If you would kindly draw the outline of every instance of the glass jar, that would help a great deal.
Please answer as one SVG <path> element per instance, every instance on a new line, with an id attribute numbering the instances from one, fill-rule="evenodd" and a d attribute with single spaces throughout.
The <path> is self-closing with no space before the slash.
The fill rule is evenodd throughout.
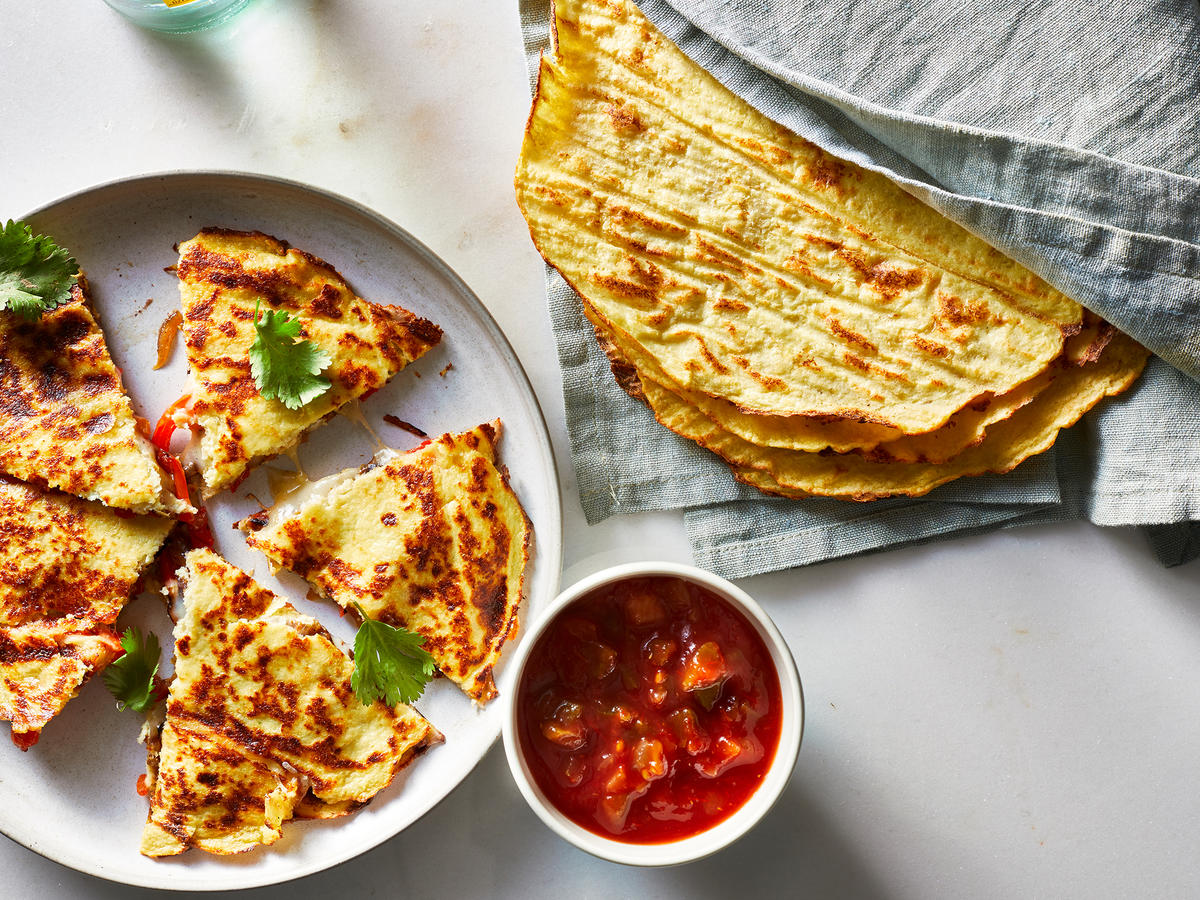
<path id="1" fill-rule="evenodd" d="M 104 0 L 107 4 L 140 26 L 164 32 L 179 33 L 193 32 L 212 27 L 229 20 L 249 4 L 252 0 Z"/>

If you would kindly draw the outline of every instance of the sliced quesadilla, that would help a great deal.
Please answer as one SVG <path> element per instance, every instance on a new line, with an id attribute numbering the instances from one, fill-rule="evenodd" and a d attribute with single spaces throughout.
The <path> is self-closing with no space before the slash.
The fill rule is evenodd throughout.
<path id="1" fill-rule="evenodd" d="M 72 289 L 72 300 L 30 322 L 11 314 L 0 315 L 0 473 L 137 513 L 179 514 L 191 508 L 172 493 L 168 477 L 158 465 L 152 444 L 142 432 L 89 302 L 82 278 Z"/>
<path id="2" fill-rule="evenodd" d="M 150 856 L 174 855 L 192 846 L 219 853 L 237 852 L 277 838 L 281 822 L 292 815 L 324 816 L 348 812 L 368 802 L 414 758 L 443 736 L 418 713 L 405 705 L 361 704 L 351 688 L 352 663 L 315 619 L 298 613 L 292 606 L 210 551 L 202 548 L 186 555 L 183 592 L 184 613 L 175 627 L 175 673 L 169 693 L 160 749 L 148 768 L 155 776 L 141 852 Z"/>
<path id="3" fill-rule="evenodd" d="M 368 465 L 312 482 L 274 506 L 239 523 L 250 545 L 262 551 L 274 567 L 291 569 L 306 579 L 320 594 L 369 617 L 420 634 L 440 670 L 479 703 L 497 695 L 492 672 L 507 639 L 515 634 L 531 528 L 519 501 L 509 485 L 506 472 L 496 464 L 495 445 L 501 427 L 498 420 L 458 435 L 445 434 L 406 453 L 385 449 Z"/>
<path id="4" fill-rule="evenodd" d="M 181 283 L 184 337 L 191 378 L 189 412 L 201 430 L 200 465 L 206 498 L 234 483 L 255 463 L 290 449 L 302 435 L 348 401 L 368 395 L 439 342 L 442 333 L 436 325 L 397 306 L 384 306 L 358 298 L 332 265 L 266 235 L 207 228 L 180 246 L 178 273 Z M 294 409 L 260 391 L 251 369 L 251 349 L 256 339 L 256 321 L 267 312 L 284 313 L 299 323 L 299 337 L 330 359 L 319 375 L 331 383 L 328 390 Z"/>
<path id="5" fill-rule="evenodd" d="M 135 516 L 68 495 L 0 478 L 0 720 L 11 721 L 14 742 L 26 748 L 36 743 L 39 732 L 91 676 L 123 652 L 116 635 L 110 627 L 134 590 L 143 569 L 150 563 L 174 523 L 158 516 Z"/>
<path id="6" fill-rule="evenodd" d="M 275 760 L 256 754 L 245 745 L 198 721 L 173 719 L 164 724 L 159 743 L 150 815 L 142 836 L 141 853 L 153 857 L 175 855 L 193 847 L 224 856 L 276 842 L 282 835 L 282 823 L 291 818 L 302 793 L 302 776 Z"/>
<path id="7" fill-rule="evenodd" d="M 12 741 L 23 750 L 37 743 L 42 728 L 72 699 L 87 680 L 123 653 L 119 638 L 109 626 L 91 624 L 69 617 L 50 621 L 39 621 L 17 626 L 0 625 L 0 719 L 11 722 Z"/>

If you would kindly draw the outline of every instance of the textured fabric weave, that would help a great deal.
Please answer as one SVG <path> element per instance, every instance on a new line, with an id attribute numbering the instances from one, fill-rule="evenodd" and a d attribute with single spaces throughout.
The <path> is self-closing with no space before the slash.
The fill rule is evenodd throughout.
<path id="1" fill-rule="evenodd" d="M 831 500 L 775 501 L 737 484 L 716 458 L 666 430 L 616 386 L 573 292 L 551 269 L 547 273 L 547 296 L 562 368 L 568 425 L 584 510 L 590 522 L 635 510 L 681 508 L 699 565 L 735 577 L 992 528 L 1083 516 L 1101 525 L 1147 525 L 1151 546 L 1166 565 L 1200 556 L 1200 308 L 1200 8 L 1194 0 L 1134 0 L 1115 8 L 1048 0 L 928 0 L 917 5 L 903 0 L 643 0 L 640 7 L 683 51 L 761 112 L 833 153 L 885 174 L 921 199 L 1006 252 L 1158 353 L 1133 391 L 1100 407 L 1060 438 L 1056 451 L 1030 460 L 1008 475 L 961 479 L 922 497 L 861 504 Z M 549 0 L 520 0 L 532 85 L 540 52 L 548 45 Z"/>

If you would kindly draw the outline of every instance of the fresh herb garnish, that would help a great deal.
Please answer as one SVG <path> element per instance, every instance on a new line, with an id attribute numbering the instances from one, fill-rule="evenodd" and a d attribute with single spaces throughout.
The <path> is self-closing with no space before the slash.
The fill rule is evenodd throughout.
<path id="1" fill-rule="evenodd" d="M 78 275 L 78 265 L 69 252 L 55 244 L 49 237 L 34 234 L 27 224 L 10 220 L 0 230 L 0 310 L 7 310 L 29 321 L 37 319 L 42 313 L 55 308 L 70 299 L 72 287 Z"/>
<path id="2" fill-rule="evenodd" d="M 119 708 L 144 711 L 152 704 L 155 692 L 155 678 L 159 665 L 160 646 L 157 636 L 151 632 L 143 636 L 135 626 L 125 630 L 120 643 L 126 652 L 103 671 L 104 683 L 117 700 Z"/>
<path id="3" fill-rule="evenodd" d="M 368 618 L 359 605 L 354 604 L 363 620 L 355 637 L 354 652 L 355 667 L 350 683 L 361 703 L 368 705 L 377 699 L 383 699 L 389 707 L 401 702 L 411 704 L 420 697 L 426 684 L 434 675 L 434 662 L 432 656 L 423 649 L 424 637 Z"/>
<path id="4" fill-rule="evenodd" d="M 249 351 L 252 375 L 262 397 L 277 399 L 290 409 L 299 409 L 330 389 L 332 383 L 319 373 L 332 362 L 330 354 L 311 341 L 299 340 L 300 322 L 282 310 L 269 310 L 259 319 L 259 303 L 256 302 L 254 323 L 257 335 Z"/>

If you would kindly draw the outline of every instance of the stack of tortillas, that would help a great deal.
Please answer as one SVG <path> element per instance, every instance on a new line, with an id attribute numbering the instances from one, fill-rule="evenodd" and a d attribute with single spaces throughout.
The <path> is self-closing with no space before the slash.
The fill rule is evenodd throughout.
<path id="1" fill-rule="evenodd" d="M 660 423 L 722 456 L 738 479 L 772 494 L 870 499 L 892 495 L 917 496 L 960 476 L 1005 471 L 1052 445 L 1057 434 L 1102 399 L 1128 388 L 1144 366 L 1147 351 L 1021 266 L 877 174 L 829 155 L 761 115 L 686 57 L 630 3 L 619 0 L 555 0 L 553 56 L 544 57 L 516 178 L 517 197 L 539 251 L 578 293 L 622 387 L 649 405 Z"/>

